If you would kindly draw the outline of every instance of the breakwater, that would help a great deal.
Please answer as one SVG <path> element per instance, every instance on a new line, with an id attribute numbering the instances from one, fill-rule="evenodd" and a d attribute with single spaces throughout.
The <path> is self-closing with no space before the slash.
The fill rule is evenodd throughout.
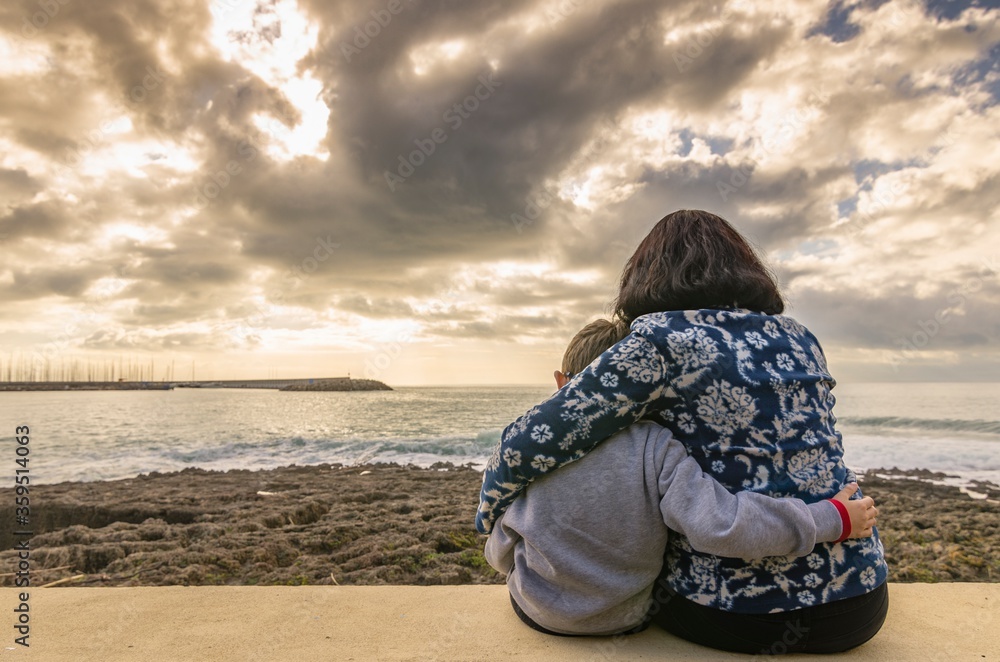
<path id="1" fill-rule="evenodd" d="M 376 380 L 343 378 L 270 379 L 256 380 L 216 380 L 157 382 L 131 381 L 54 381 L 0 382 L 0 391 L 83 391 L 106 390 L 171 390 L 175 388 L 207 388 L 267 389 L 287 391 L 385 391 L 392 390 L 389 386 Z"/>

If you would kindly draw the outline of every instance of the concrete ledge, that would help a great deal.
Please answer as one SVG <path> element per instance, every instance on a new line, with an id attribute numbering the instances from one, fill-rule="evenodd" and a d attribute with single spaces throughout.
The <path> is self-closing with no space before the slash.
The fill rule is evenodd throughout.
<path id="1" fill-rule="evenodd" d="M 30 594 L 30 649 L 15 645 L 13 625 L 19 589 L 0 590 L 0 658 L 61 662 L 137 660 L 191 661 L 356 660 L 438 660 L 445 661 L 504 660 L 740 660 L 748 657 L 718 652 L 684 642 L 654 628 L 635 636 L 616 638 L 559 638 L 539 634 L 522 625 L 512 613 L 504 586 L 417 587 L 413 586 L 345 587 L 181 587 L 33 589 Z M 876 639 L 848 654 L 822 657 L 790 656 L 783 660 L 918 660 L 923 661 L 1000 660 L 1000 584 L 891 584 L 890 611 L 886 625 Z"/>

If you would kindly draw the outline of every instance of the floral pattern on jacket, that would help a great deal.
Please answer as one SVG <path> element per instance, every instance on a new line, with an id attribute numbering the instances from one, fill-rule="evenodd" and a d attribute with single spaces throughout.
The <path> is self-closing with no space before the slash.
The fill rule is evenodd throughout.
<path id="1" fill-rule="evenodd" d="M 634 321 L 629 335 L 599 357 L 559 391 L 508 426 L 486 468 L 476 524 L 480 532 L 489 533 L 496 519 L 532 479 L 582 457 L 605 438 L 645 417 L 669 428 L 708 474 L 732 491 L 750 490 L 776 497 L 798 497 L 810 503 L 831 497 L 856 477 L 844 464 L 841 434 L 835 430 L 833 381 L 817 339 L 791 317 L 766 315 L 749 311 L 707 309 L 648 314 Z M 817 545 L 813 553 L 803 558 L 730 559 L 698 553 L 679 533 L 671 536 L 667 551 L 668 581 L 682 595 L 698 603 L 735 612 L 756 613 L 789 610 L 863 594 L 884 583 L 888 572 L 877 531 L 872 538 Z"/>

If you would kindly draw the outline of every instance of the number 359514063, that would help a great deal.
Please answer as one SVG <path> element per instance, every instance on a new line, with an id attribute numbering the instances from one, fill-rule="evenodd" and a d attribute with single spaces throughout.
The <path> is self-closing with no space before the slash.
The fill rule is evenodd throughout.
<path id="1" fill-rule="evenodd" d="M 28 426 L 18 426 L 15 430 L 15 439 L 17 443 L 15 452 L 17 456 L 16 463 L 20 468 L 15 471 L 17 484 L 16 493 L 19 495 L 27 494 L 28 474 L 28 465 L 30 450 L 29 446 L 30 440 L 30 430 Z"/>

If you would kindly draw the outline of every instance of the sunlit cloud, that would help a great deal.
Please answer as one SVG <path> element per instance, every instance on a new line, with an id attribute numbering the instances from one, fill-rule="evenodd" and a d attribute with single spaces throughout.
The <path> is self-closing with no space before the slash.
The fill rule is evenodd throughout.
<path id="1" fill-rule="evenodd" d="M 322 101 L 323 83 L 309 74 L 300 73 L 298 64 L 317 44 L 318 28 L 299 9 L 295 0 L 285 0 L 268 4 L 225 0 L 212 5 L 212 43 L 227 62 L 235 63 L 253 73 L 288 99 L 301 115 L 301 121 L 291 128 L 287 119 L 260 115 L 254 116 L 254 124 L 269 137 L 268 154 L 284 162 L 302 154 L 325 160 L 329 155 L 321 143 L 327 132 L 328 108 Z"/>
<path id="2" fill-rule="evenodd" d="M 826 2 L 729 2 L 721 4 L 559 0 L 454 3 L 447 8 L 406 0 L 390 18 L 377 14 L 388 4 L 309 1 L 182 0 L 169 10 L 158 0 L 139 0 L 125 13 L 99 3 L 68 3 L 30 38 L 20 33 L 27 4 L 7 3 L 0 12 L 0 138 L 1 352 L 99 358 L 123 353 L 197 366 L 218 375 L 362 373 L 379 359 L 378 375 L 391 383 L 505 381 L 546 380 L 566 341 L 587 321 L 606 314 L 624 261 L 656 220 L 676 208 L 703 208 L 724 215 L 756 243 L 773 264 L 795 315 L 815 330 L 833 360 L 860 379 L 982 378 L 1000 364 L 1000 329 L 993 318 L 1000 301 L 1000 164 L 1000 25 L 998 10 L 959 2 L 929 9 L 917 0 L 851 4 L 835 15 Z M 887 358 L 920 324 L 944 309 L 952 316 L 927 346 L 901 367 Z M 415 150 L 413 172 L 393 190 L 384 176 Z M 444 116 L 471 96 L 475 110 Z M 366 39 L 354 39 L 373 20 Z"/>

